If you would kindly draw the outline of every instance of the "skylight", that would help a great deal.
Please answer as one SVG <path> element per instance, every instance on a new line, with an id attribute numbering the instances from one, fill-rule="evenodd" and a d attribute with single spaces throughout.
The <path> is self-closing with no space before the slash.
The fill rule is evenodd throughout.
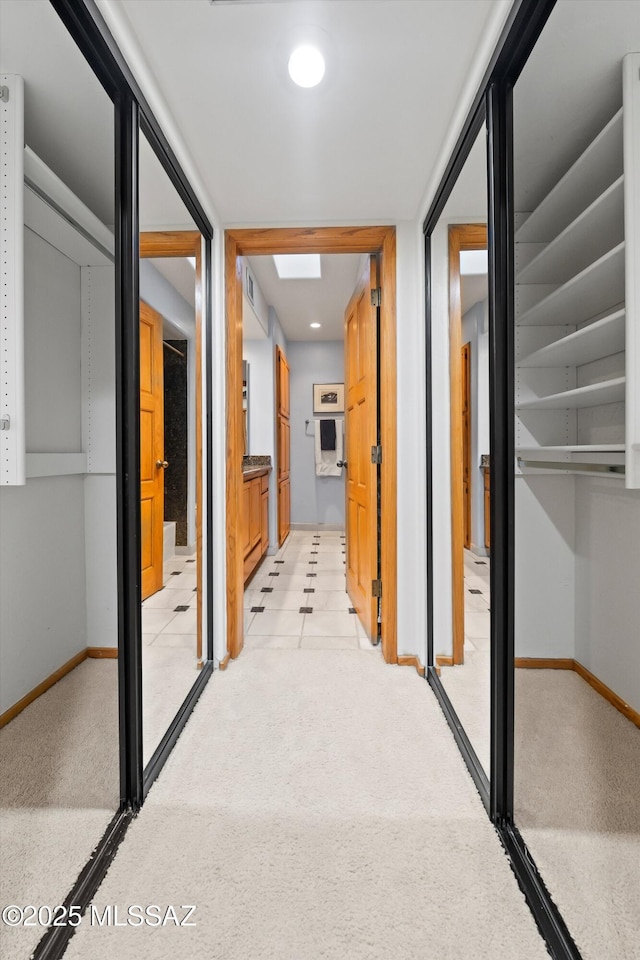
<path id="1" fill-rule="evenodd" d="M 460 251 L 460 275 L 480 275 L 488 273 L 488 251 L 486 250 L 468 250 Z"/>
<path id="2" fill-rule="evenodd" d="M 317 279 L 321 278 L 321 262 L 319 254 L 291 254 L 289 255 L 273 255 L 273 257 L 278 275 L 280 279 Z"/>

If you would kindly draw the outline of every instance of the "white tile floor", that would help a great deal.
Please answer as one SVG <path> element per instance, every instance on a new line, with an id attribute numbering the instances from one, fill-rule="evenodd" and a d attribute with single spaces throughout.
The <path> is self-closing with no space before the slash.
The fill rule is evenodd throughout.
<path id="1" fill-rule="evenodd" d="M 267 557 L 246 589 L 244 601 L 245 619 L 245 636 L 244 649 L 359 649 L 365 651 L 380 651 L 380 647 L 371 644 L 355 612 L 351 612 L 351 602 L 346 592 L 344 559 L 345 541 L 344 534 L 338 531 L 291 531 L 286 542 L 275 556 Z"/>
<path id="2" fill-rule="evenodd" d="M 143 745 L 144 763 L 148 761 L 196 679 L 198 675 L 196 653 L 197 629 L 196 556 L 176 556 L 164 564 L 162 589 L 144 601 L 142 605 L 143 659 Z"/>

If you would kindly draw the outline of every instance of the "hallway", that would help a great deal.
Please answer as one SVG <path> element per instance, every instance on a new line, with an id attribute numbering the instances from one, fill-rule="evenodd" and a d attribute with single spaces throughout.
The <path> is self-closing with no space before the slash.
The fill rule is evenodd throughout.
<path id="1" fill-rule="evenodd" d="M 479 958 L 489 960 L 544 960 L 546 949 L 434 696 L 414 671 L 385 665 L 379 654 L 356 649 L 355 638 L 351 649 L 251 649 L 251 645 L 208 685 L 141 813 L 131 826 L 94 901 L 101 913 L 103 904 L 118 904 L 122 917 L 128 904 L 196 904 L 195 927 L 162 929 L 90 926 L 89 913 L 67 949 L 66 960 L 92 960 L 103 957 L 250 960 L 311 960 L 317 958 L 384 960 Z"/>

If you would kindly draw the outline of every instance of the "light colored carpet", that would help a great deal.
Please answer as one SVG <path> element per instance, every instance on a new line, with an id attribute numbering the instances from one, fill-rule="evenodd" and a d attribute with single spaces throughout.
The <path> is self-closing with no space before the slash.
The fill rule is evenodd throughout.
<path id="1" fill-rule="evenodd" d="M 572 671 L 516 670 L 515 814 L 520 830 L 585 960 L 640 960 L 640 731 Z"/>
<path id="2" fill-rule="evenodd" d="M 0 731 L 0 765 L 3 773 L 0 788 L 0 905 L 54 905 L 62 903 L 116 811 L 119 801 L 117 666 L 116 660 L 86 660 L 28 707 Z M 0 923 L 0 955 L 6 960 L 28 957 L 45 930 L 36 927 L 10 928 Z"/>
<path id="3" fill-rule="evenodd" d="M 197 904 L 195 928 L 99 927 L 83 924 L 67 948 L 66 960 L 140 960 L 378 960 L 545 960 L 547 952 L 433 695 L 414 670 L 385 666 L 378 654 L 355 650 L 251 650 L 212 679 L 137 820 L 132 824 L 96 899 L 96 904 Z"/>

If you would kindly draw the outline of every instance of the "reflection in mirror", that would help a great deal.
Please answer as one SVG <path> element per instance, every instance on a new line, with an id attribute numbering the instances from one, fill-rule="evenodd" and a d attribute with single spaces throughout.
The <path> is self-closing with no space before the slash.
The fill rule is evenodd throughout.
<path id="1" fill-rule="evenodd" d="M 48 1 L 1 0 L 0 69 L 10 96 L 2 102 L 3 150 L 24 160 L 11 190 L 12 171 L 4 159 L 2 183 L 3 254 L 10 259 L 24 248 L 24 281 L 15 292 L 24 295 L 24 316 L 18 308 L 3 318 L 2 335 L 10 323 L 16 339 L 2 342 L 3 359 L 14 369 L 13 386 L 24 385 L 24 436 L 17 448 L 21 422 L 18 403 L 6 409 L 11 427 L 2 433 L 3 461 L 0 495 L 0 762 L 3 769 L 0 790 L 0 903 L 53 905 L 63 903 L 119 806 L 115 437 L 114 184 L 113 106 Z M 45 929 L 37 926 L 12 927 L 0 926 L 0 953 L 5 957 L 29 957 Z M 24 196 L 24 219 L 11 212 L 12 196 Z M 24 139 L 20 127 L 22 106 L 20 77 L 24 86 Z M 16 342 L 24 342 L 24 357 L 12 352 Z M 26 463 L 26 479 L 11 470 Z M 8 381 L 3 382 L 3 416 Z"/>
<path id="2" fill-rule="evenodd" d="M 490 690 L 490 607 L 489 584 L 490 561 L 489 416 L 488 365 L 487 204 L 486 132 L 482 127 L 444 209 L 432 237 L 434 389 L 442 389 L 443 404 L 450 400 L 450 424 L 434 423 L 434 504 L 438 515 L 438 484 L 443 496 L 451 490 L 451 525 L 446 516 L 434 516 L 434 550 L 437 556 L 436 537 L 451 543 L 451 567 L 433 575 L 444 580 L 434 586 L 434 634 L 436 662 L 441 671 L 441 681 L 485 771 L 489 776 Z M 437 345 L 448 346 L 450 382 L 438 385 Z M 448 479 L 436 464 L 439 446 L 444 455 L 450 443 L 450 471 Z M 448 596 L 453 598 L 452 610 L 448 608 Z M 445 583 L 450 577 L 451 593 Z"/>
<path id="3" fill-rule="evenodd" d="M 201 237 L 175 189 L 146 139 L 140 136 L 140 412 L 143 677 L 143 760 L 147 765 L 197 677 L 197 670 L 202 664 L 202 631 L 200 446 L 196 439 L 201 435 L 200 368 L 201 291 L 202 275 Z"/>
<path id="4" fill-rule="evenodd" d="M 640 4 L 623 2 L 577 4 L 559 0 L 514 91 L 514 188 L 516 216 L 516 389 L 515 672 L 515 821 L 585 960 L 638 956 L 640 940 L 640 654 L 637 596 L 640 579 L 640 496 L 632 469 L 636 436 L 630 435 L 638 412 L 625 408 L 625 376 L 632 387 L 640 373 L 626 330 L 637 338 L 639 319 L 625 293 L 638 289 L 638 209 L 627 202 L 637 187 L 640 102 Z"/>

